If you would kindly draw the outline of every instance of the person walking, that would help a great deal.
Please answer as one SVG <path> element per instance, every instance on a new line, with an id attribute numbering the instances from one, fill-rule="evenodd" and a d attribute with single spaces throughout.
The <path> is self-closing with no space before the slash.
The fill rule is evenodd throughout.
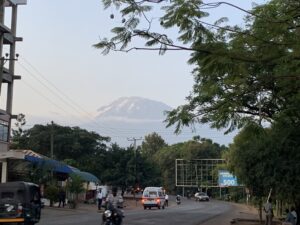
<path id="1" fill-rule="evenodd" d="M 168 202 L 169 198 L 168 194 L 165 194 L 165 206 L 168 207 Z"/>
<path id="2" fill-rule="evenodd" d="M 58 207 L 61 207 L 61 203 L 62 203 L 62 207 L 66 206 L 65 205 L 66 195 L 65 191 L 61 188 L 59 192 L 59 197 L 58 195 L 59 203 Z"/>
<path id="3" fill-rule="evenodd" d="M 100 188 L 97 194 L 97 200 L 98 206 L 98 210 L 101 210 L 102 205 L 102 201 L 103 197 L 102 191 Z"/>
<path id="4" fill-rule="evenodd" d="M 269 199 L 265 205 L 264 206 L 264 210 L 266 214 L 266 216 L 265 225 L 272 225 L 273 213 L 272 199 L 270 197 Z"/>

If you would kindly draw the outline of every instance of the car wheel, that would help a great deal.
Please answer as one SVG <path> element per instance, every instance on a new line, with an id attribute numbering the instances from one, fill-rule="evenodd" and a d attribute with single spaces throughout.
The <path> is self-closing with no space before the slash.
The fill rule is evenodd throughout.
<path id="1" fill-rule="evenodd" d="M 158 210 L 159 209 L 162 207 L 158 206 Z"/>
<path id="2" fill-rule="evenodd" d="M 144 206 L 144 210 L 146 210 L 146 208 L 148 207 Z"/>

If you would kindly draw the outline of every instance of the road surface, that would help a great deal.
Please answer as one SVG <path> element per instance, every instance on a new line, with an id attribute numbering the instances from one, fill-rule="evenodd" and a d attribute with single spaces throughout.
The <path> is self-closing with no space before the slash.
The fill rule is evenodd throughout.
<path id="1" fill-rule="evenodd" d="M 125 216 L 123 225 L 152 225 L 156 224 L 167 225 L 198 225 L 222 215 L 226 215 L 233 207 L 230 203 L 220 201 L 198 202 L 191 200 L 183 200 L 181 205 L 177 205 L 173 202 L 170 206 L 163 210 L 154 208 L 150 210 L 148 209 L 139 208 L 128 210 L 124 209 Z M 90 208 L 74 210 L 54 208 L 45 208 L 42 213 L 42 218 L 39 225 L 90 225 L 101 225 L 101 213 L 97 213 L 96 206 L 91 206 Z"/>

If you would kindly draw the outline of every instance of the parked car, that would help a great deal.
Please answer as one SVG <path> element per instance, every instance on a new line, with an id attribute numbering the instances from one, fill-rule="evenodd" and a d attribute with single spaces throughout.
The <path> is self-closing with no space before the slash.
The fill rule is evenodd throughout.
<path id="1" fill-rule="evenodd" d="M 198 201 L 209 201 L 210 198 L 209 197 L 206 193 L 202 192 L 199 192 L 195 194 L 195 200 Z"/>

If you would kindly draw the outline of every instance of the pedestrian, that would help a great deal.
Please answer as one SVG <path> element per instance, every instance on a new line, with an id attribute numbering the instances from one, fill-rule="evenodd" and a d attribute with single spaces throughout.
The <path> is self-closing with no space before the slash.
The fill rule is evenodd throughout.
<path id="1" fill-rule="evenodd" d="M 284 221 L 283 225 L 296 225 L 295 217 L 293 215 L 289 210 L 290 209 L 287 209 L 285 210 L 286 214 L 285 223 Z"/>
<path id="2" fill-rule="evenodd" d="M 295 220 L 295 224 L 297 224 L 297 213 L 295 209 L 295 207 L 291 207 L 291 214 L 294 216 Z"/>
<path id="3" fill-rule="evenodd" d="M 264 212 L 265 210 L 266 216 L 265 225 L 272 225 L 273 213 L 272 199 L 270 197 L 269 199 L 265 205 L 264 208 Z"/>
<path id="4" fill-rule="evenodd" d="M 97 196 L 98 210 L 101 210 L 102 205 L 102 201 L 103 197 L 102 191 L 103 190 L 99 189 Z"/>
<path id="5" fill-rule="evenodd" d="M 165 194 L 165 206 L 168 206 L 168 201 L 169 197 L 168 194 Z"/>
<path id="6" fill-rule="evenodd" d="M 62 207 L 64 207 L 65 206 L 66 194 L 64 190 L 63 189 L 62 187 L 59 192 L 59 197 L 58 195 L 59 203 L 58 207 L 61 207 L 61 203 L 62 203 Z"/>

